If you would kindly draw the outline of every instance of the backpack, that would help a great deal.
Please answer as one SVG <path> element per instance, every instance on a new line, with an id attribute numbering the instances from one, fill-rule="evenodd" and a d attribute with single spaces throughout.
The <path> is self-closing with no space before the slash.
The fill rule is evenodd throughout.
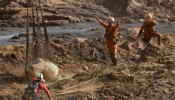
<path id="1" fill-rule="evenodd" d="M 34 81 L 30 83 L 29 84 L 25 91 L 23 98 L 23 100 L 34 100 L 35 96 L 37 96 L 36 93 L 37 95 L 37 91 L 39 87 L 41 82 Z"/>

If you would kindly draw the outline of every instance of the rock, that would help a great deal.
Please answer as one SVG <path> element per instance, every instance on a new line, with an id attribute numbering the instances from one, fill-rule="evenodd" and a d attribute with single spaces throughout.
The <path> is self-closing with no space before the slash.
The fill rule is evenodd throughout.
<path id="1" fill-rule="evenodd" d="M 138 34 L 140 30 L 140 28 L 128 28 L 127 30 L 127 34 L 132 36 L 136 36 L 134 37 L 138 36 Z"/>
<path id="2" fill-rule="evenodd" d="M 35 77 L 37 73 L 42 73 L 44 77 L 45 80 L 51 82 L 51 81 L 55 81 L 59 71 L 59 68 L 54 64 L 47 60 L 44 60 L 40 58 L 38 58 L 36 59 L 27 65 L 26 72 L 27 70 L 29 80 L 31 80 Z"/>
<path id="3" fill-rule="evenodd" d="M 20 36 L 18 35 L 16 35 L 11 38 L 12 39 L 20 39 Z"/>
<path id="4" fill-rule="evenodd" d="M 64 42 L 63 39 L 59 38 L 53 41 L 54 42 L 59 44 Z"/>
<path id="5" fill-rule="evenodd" d="M 162 36 L 163 43 L 164 42 L 165 42 L 171 45 L 175 46 L 175 36 L 171 33 L 169 33 Z"/>
<path id="6" fill-rule="evenodd" d="M 121 81 L 130 82 L 134 82 L 134 76 L 132 76 L 126 72 L 125 71 L 121 71 L 119 72 L 114 72 L 106 74 L 107 78 L 109 78 L 111 80 L 119 80 L 121 83 Z"/>
<path id="7" fill-rule="evenodd" d="M 125 42 L 121 45 L 122 48 L 130 51 L 131 49 L 131 43 L 127 41 Z"/>
<path id="8" fill-rule="evenodd" d="M 88 66 L 83 66 L 83 69 L 87 71 L 88 70 L 89 70 Z"/>
<path id="9" fill-rule="evenodd" d="M 77 38 L 75 39 L 74 39 L 72 43 L 77 43 L 75 44 L 80 43 L 81 43 L 87 40 L 86 38 Z"/>
<path id="10" fill-rule="evenodd" d="M 175 21 L 175 16 L 172 16 L 167 19 L 170 21 Z"/>
<path id="11" fill-rule="evenodd" d="M 99 30 L 99 28 L 92 28 L 91 31 L 95 31 Z"/>
<path id="12" fill-rule="evenodd" d="M 52 34 L 52 36 L 56 36 L 56 34 Z"/>
<path id="13" fill-rule="evenodd" d="M 95 67 L 98 67 L 98 64 L 94 64 L 91 66 Z"/>
<path id="14" fill-rule="evenodd" d="M 21 37 L 26 37 L 26 33 L 22 32 L 18 35 Z M 31 33 L 30 32 L 30 34 L 31 34 Z"/>
<path id="15" fill-rule="evenodd" d="M 129 24 L 134 23 L 136 22 L 136 20 L 129 18 L 125 19 L 126 24 L 127 23 L 131 23 Z"/>
<path id="16" fill-rule="evenodd" d="M 165 65 L 167 67 L 170 69 L 174 68 L 175 65 L 175 61 L 167 61 Z"/>
<path id="17" fill-rule="evenodd" d="M 143 23 L 145 20 L 143 19 L 139 19 L 139 21 Z"/>
<path id="18" fill-rule="evenodd" d="M 159 22 L 164 23 L 170 21 L 167 19 L 163 19 L 159 20 Z"/>

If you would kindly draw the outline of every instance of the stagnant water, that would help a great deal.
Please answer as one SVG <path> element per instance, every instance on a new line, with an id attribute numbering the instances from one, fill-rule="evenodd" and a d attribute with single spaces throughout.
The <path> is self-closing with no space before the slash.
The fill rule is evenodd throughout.
<path id="1" fill-rule="evenodd" d="M 103 35 L 105 30 L 104 29 L 103 27 L 98 24 L 100 23 L 94 22 L 90 22 L 86 23 L 83 23 L 69 24 L 61 26 L 47 27 L 48 33 L 51 34 L 68 33 L 77 34 L 75 33 L 87 35 L 92 34 L 92 35 L 95 34 L 99 33 L 99 35 Z M 22 39 L 15 41 L 11 41 L 13 40 L 9 39 L 15 35 L 18 35 L 19 33 L 27 31 L 26 30 L 26 28 L 12 27 L 8 27 L 4 28 L 0 28 L 0 46 L 6 45 L 17 44 L 25 42 L 25 38 L 20 38 Z M 175 34 L 175 22 L 171 22 L 173 23 L 158 23 L 157 27 L 157 31 L 163 34 L 167 33 L 171 33 Z M 121 26 L 129 27 L 131 28 L 136 27 L 140 27 L 142 23 L 137 23 L 131 24 L 121 23 Z M 93 28 L 97 28 L 100 30 L 93 31 L 89 31 Z M 30 26 L 30 32 L 32 32 L 32 28 Z M 125 31 L 122 31 L 122 33 L 125 33 Z"/>

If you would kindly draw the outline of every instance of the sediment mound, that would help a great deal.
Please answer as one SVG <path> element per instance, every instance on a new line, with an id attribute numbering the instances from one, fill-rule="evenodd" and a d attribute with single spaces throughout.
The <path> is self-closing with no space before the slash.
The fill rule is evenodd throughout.
<path id="1" fill-rule="evenodd" d="M 79 22 L 90 22 L 95 21 L 94 16 L 100 15 L 103 19 L 106 19 L 109 14 L 108 10 L 102 7 L 91 3 L 78 1 L 66 0 L 41 0 L 44 13 L 44 17 L 48 26 L 63 25 L 63 24 Z M 21 0 L 15 0 L 17 1 L 11 0 L 5 1 L 5 0 L 1 2 L 0 3 L 0 9 L 1 11 L 0 20 L 4 20 L 1 26 L 11 25 L 12 26 L 20 26 L 18 27 L 24 26 L 25 20 L 26 20 L 27 8 L 25 1 Z M 32 8 L 30 5 L 29 9 L 29 13 L 30 19 L 31 21 L 32 12 Z M 30 25 L 32 25 L 32 22 L 30 22 Z M 41 19 L 41 16 L 40 17 Z"/>
<path id="2" fill-rule="evenodd" d="M 123 16 L 127 16 L 135 19 L 139 19 L 139 18 L 143 19 L 145 14 L 145 13 L 149 13 L 149 12 L 154 14 L 158 19 L 163 20 L 168 19 L 169 21 L 173 21 L 175 10 L 175 0 L 88 0 L 89 1 L 99 5 L 101 5 L 109 9 L 114 15 L 118 17 Z M 88 1 L 87 0 L 83 0 L 86 1 Z"/>
<path id="3" fill-rule="evenodd" d="M 52 26 L 61 25 L 69 23 L 82 22 L 90 22 L 95 21 L 94 16 L 99 16 L 103 19 L 107 19 L 109 15 L 113 15 L 116 17 L 122 17 L 123 21 L 130 22 L 135 22 L 135 19 L 136 20 L 140 21 L 140 19 L 144 19 L 145 14 L 150 13 L 154 14 L 155 18 L 160 21 L 163 22 L 171 21 L 175 21 L 175 15 L 174 17 L 175 9 L 175 1 L 173 0 L 87 0 L 42 0 L 42 4 L 44 13 L 44 17 L 48 26 Z M 0 2 L 0 9 L 1 13 L 0 17 L 1 21 L 1 26 L 8 26 L 10 23 L 10 26 L 17 26 L 21 27 L 24 26 L 26 13 L 26 3 L 22 0 L 12 1 L 14 0 L 4 0 Z M 31 8 L 30 6 L 29 10 L 30 20 L 32 13 Z M 31 23 L 30 21 L 30 25 L 32 25 Z"/>
<path id="4" fill-rule="evenodd" d="M 170 34 L 166 34 L 162 36 L 163 40 L 164 47 L 160 47 L 156 45 L 158 43 L 153 41 L 152 39 L 152 43 L 143 50 L 144 46 L 140 47 L 137 45 L 143 43 L 136 40 L 136 35 L 131 35 L 137 33 L 138 29 L 134 28 L 128 30 L 128 34 L 122 34 L 121 38 L 119 42 L 118 55 L 120 59 L 118 67 L 110 65 L 112 64 L 110 61 L 109 54 L 106 47 L 105 39 L 100 37 L 98 38 L 88 39 L 84 38 L 76 39 L 72 42 L 68 43 L 63 40 L 62 43 L 57 43 L 51 42 L 51 47 L 53 50 L 54 58 L 54 62 L 61 70 L 61 71 L 65 70 L 70 71 L 63 74 L 70 75 L 71 79 L 68 79 L 61 81 L 56 82 L 48 86 L 54 99 L 57 98 L 64 100 L 71 99 L 80 99 L 84 100 L 88 99 L 107 100 L 114 100 L 118 98 L 126 100 L 129 99 L 153 99 L 158 100 L 162 98 L 166 100 L 167 99 L 174 99 L 175 96 L 174 91 L 174 83 L 175 69 L 174 71 L 175 62 L 174 53 L 175 55 L 174 44 L 174 35 Z M 25 49 L 24 45 L 2 46 L 0 52 L 2 56 L 0 56 L 0 75 L 1 73 L 0 82 L 0 86 L 4 92 L 0 93 L 0 98 L 9 100 L 12 98 L 15 100 L 19 100 L 23 93 L 27 85 L 22 84 L 23 80 L 20 79 L 19 74 L 24 77 L 25 55 Z M 3 59 L 13 52 L 17 59 L 11 61 L 10 59 Z M 74 75 L 72 78 L 69 72 L 73 73 Z M 45 99 L 48 98 L 44 95 L 41 96 Z M 70 34 L 68 38 L 75 36 Z M 139 61 L 142 57 L 143 61 Z M 21 58 L 23 62 L 20 62 Z M 14 56 L 11 57 L 14 58 Z"/>

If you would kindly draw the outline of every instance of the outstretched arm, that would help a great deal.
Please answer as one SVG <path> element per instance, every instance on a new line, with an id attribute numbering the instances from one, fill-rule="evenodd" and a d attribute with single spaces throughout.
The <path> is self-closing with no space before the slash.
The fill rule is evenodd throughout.
<path id="1" fill-rule="evenodd" d="M 94 18 L 97 19 L 99 22 L 100 24 L 102 21 L 98 16 Z"/>
<path id="2" fill-rule="evenodd" d="M 46 86 L 46 85 L 41 83 L 43 88 L 50 100 L 52 100 L 51 94 L 50 93 Z"/>
<path id="3" fill-rule="evenodd" d="M 102 21 L 99 17 L 95 17 L 95 19 L 97 19 L 102 26 L 106 28 L 107 28 L 108 25 Z"/>

